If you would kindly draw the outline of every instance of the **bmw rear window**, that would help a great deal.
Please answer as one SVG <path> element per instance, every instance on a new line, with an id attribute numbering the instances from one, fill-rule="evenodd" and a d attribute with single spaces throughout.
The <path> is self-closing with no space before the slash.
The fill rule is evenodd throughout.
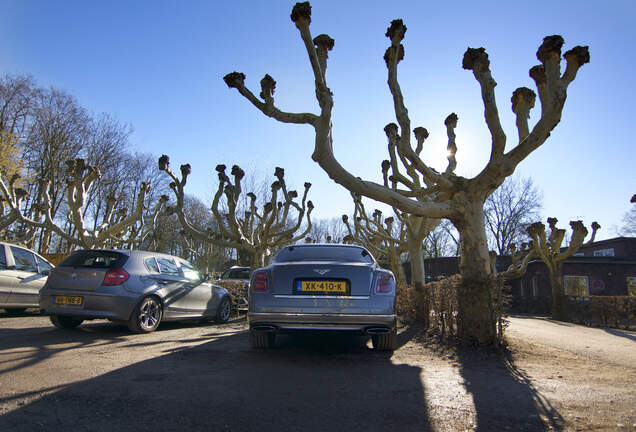
<path id="1" fill-rule="evenodd" d="M 74 252 L 60 263 L 59 267 L 75 267 L 108 269 L 121 268 L 128 259 L 128 255 L 113 251 L 87 250 L 82 250 Z"/>
<path id="2" fill-rule="evenodd" d="M 375 262 L 373 258 L 364 248 L 350 247 L 328 246 L 316 246 L 290 246 L 286 247 L 277 254 L 273 261 L 279 263 L 301 261 L 329 261 L 346 262 L 369 263 Z"/>

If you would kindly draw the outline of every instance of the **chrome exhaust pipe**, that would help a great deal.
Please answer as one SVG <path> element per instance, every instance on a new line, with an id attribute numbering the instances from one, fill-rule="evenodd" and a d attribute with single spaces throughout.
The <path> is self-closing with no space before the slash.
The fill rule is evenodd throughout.
<path id="1" fill-rule="evenodd" d="M 390 332 L 390 329 L 385 327 L 371 327 L 373 328 L 368 328 L 366 329 L 366 333 L 370 335 L 375 335 L 386 334 Z"/>

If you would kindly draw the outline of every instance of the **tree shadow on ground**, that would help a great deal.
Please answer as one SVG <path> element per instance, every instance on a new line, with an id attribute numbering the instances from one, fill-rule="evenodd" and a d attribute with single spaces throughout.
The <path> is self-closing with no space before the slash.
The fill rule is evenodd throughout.
<path id="1" fill-rule="evenodd" d="M 268 350 L 250 350 L 246 331 L 226 334 L 209 333 L 210 341 L 196 346 L 185 346 L 158 357 L 136 363 L 94 378 L 71 384 L 62 389 L 52 389 L 49 394 L 16 409 L 0 417 L 0 429 L 13 431 L 56 430 L 126 431 L 130 430 L 245 431 L 341 431 L 432 430 L 429 422 L 425 392 L 420 379 L 421 367 L 391 363 L 390 354 L 371 351 L 364 338 L 345 335 L 339 336 L 319 334 L 277 337 L 276 348 Z"/>
<path id="2" fill-rule="evenodd" d="M 632 332 L 628 332 L 615 329 L 604 328 L 603 331 L 614 336 L 625 338 L 631 341 L 636 342 L 636 335 Z"/>
<path id="3" fill-rule="evenodd" d="M 412 326 L 413 338 L 426 346 L 441 357 L 445 357 L 457 367 L 466 391 L 472 396 L 476 419 L 472 429 L 479 432 L 502 431 L 562 431 L 564 426 L 564 420 L 561 415 L 551 404 L 534 386 L 530 378 L 523 369 L 516 366 L 511 352 L 505 349 L 463 347 L 434 337 L 428 337 L 423 329 L 417 330 L 417 326 Z"/>
<path id="4" fill-rule="evenodd" d="M 86 321 L 76 329 L 57 329 L 47 319 L 45 325 L 26 328 L 0 328 L 0 375 L 9 374 L 19 369 L 27 368 L 36 364 L 47 360 L 63 352 L 80 348 L 106 346 L 124 343 L 126 347 L 147 346 L 170 342 L 169 336 L 158 340 L 135 343 L 129 343 L 129 338 L 134 336 L 126 325 L 103 320 Z M 166 331 L 168 334 L 172 329 L 203 327 L 210 326 L 208 322 L 203 323 L 196 321 L 183 321 L 179 322 L 167 322 L 160 325 L 158 332 Z M 208 338 L 178 339 L 182 343 L 192 343 L 210 339 Z M 244 318 L 235 318 L 230 321 L 234 323 L 244 321 Z M 19 318 L 12 315 L 11 319 Z M 24 316 L 37 316 L 32 314 Z"/>
<path id="5" fill-rule="evenodd" d="M 567 327 L 575 327 L 577 324 L 561 321 L 554 319 L 549 315 L 539 314 L 510 314 L 510 317 L 518 319 L 542 320 L 547 321 L 556 325 Z"/>
<path id="6" fill-rule="evenodd" d="M 2 356 L 0 360 L 0 375 L 9 374 L 15 370 L 25 368 L 46 360 L 64 351 L 90 346 L 104 346 L 114 344 L 123 340 L 123 333 L 116 326 L 101 324 L 95 326 L 82 328 L 85 331 L 60 330 L 52 326 L 27 328 L 6 328 L 0 329 L 0 352 Z M 11 356 L 11 366 L 7 366 L 6 356 Z"/>
<path id="7" fill-rule="evenodd" d="M 476 412 L 477 431 L 511 430 L 520 431 L 559 431 L 563 429 L 563 418 L 551 404 L 534 386 L 524 370 L 516 366 L 511 354 L 507 351 L 496 351 L 486 352 L 460 348 L 457 352 L 457 360 L 460 365 L 459 371 L 464 380 L 467 391 L 472 395 Z"/>

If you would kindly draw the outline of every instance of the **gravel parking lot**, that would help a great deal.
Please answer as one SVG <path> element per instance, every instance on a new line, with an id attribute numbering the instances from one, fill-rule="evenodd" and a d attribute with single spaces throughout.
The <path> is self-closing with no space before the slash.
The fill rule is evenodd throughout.
<path id="1" fill-rule="evenodd" d="M 274 350 L 260 351 L 249 349 L 245 320 L 235 320 L 222 326 L 205 323 L 164 323 L 155 334 L 133 335 L 125 327 L 105 321 L 87 322 L 75 331 L 54 329 L 47 317 L 29 313 L 15 318 L 0 313 L 0 431 L 68 430 L 85 431 L 179 430 L 248 431 L 301 430 L 316 431 L 333 430 L 362 431 L 385 430 L 416 431 L 501 430 L 636 430 L 636 338 L 631 332 L 596 330 L 567 324 L 568 339 L 590 340 L 591 329 L 595 339 L 587 345 L 562 346 L 548 335 L 563 333 L 563 324 L 543 319 L 513 318 L 509 331 L 510 351 L 503 353 L 451 349 L 432 342 L 416 327 L 400 327 L 399 348 L 392 354 L 373 352 L 363 338 L 322 335 L 280 337 Z M 613 361 L 598 344 L 620 345 L 620 361 Z"/>

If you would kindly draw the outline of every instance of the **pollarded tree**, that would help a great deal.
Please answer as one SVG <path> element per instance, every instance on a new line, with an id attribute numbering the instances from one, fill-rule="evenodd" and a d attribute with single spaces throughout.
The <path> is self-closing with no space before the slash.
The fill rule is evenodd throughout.
<path id="1" fill-rule="evenodd" d="M 275 80 L 267 74 L 261 81 L 260 100 L 245 85 L 245 75 L 237 71 L 223 77 L 228 86 L 236 89 L 258 109 L 268 116 L 285 123 L 307 124 L 315 129 L 315 145 L 312 157 L 334 181 L 354 193 L 386 203 L 408 214 L 430 218 L 448 218 L 460 233 L 461 250 L 460 269 L 463 280 L 459 295 L 458 332 L 465 342 L 492 343 L 496 341 L 496 328 L 490 316 L 489 292 L 492 285 L 488 246 L 484 220 L 484 201 L 513 172 L 517 165 L 543 144 L 560 120 L 569 85 L 575 79 L 578 69 L 590 60 L 587 47 L 578 46 L 565 53 L 566 69 L 561 74 L 561 48 L 564 42 L 561 36 L 547 36 L 537 51 L 537 57 L 541 64 L 532 68 L 529 73 L 537 86 L 542 109 L 540 119 L 531 129 L 528 123 L 529 113 L 535 102 L 535 93 L 527 88 L 518 88 L 512 95 L 512 109 L 517 118 L 518 143 L 506 153 L 506 138 L 499 117 L 494 91 L 496 84 L 489 69 L 490 63 L 484 48 L 469 48 L 464 55 L 462 65 L 464 69 L 471 70 L 480 87 L 485 110 L 485 120 L 492 136 L 491 153 L 488 163 L 475 178 L 465 178 L 455 174 L 457 149 L 455 134 L 458 117 L 453 112 L 445 120 L 448 136 L 449 165 L 442 174 L 429 167 L 420 157 L 428 132 L 422 127 L 414 128 L 415 146 L 411 142 L 411 122 L 397 77 L 398 64 L 404 57 L 403 40 L 407 29 L 401 20 L 393 21 L 385 35 L 392 41 L 384 57 L 388 71 L 388 81 L 398 125 L 391 123 L 384 128 L 389 142 L 391 180 L 380 184 L 364 180 L 347 170 L 336 160 L 333 149 L 332 121 L 333 95 L 327 84 L 327 53 L 334 48 L 334 39 L 324 34 L 312 39 L 310 30 L 311 6 L 306 2 L 294 5 L 291 17 L 299 31 L 308 54 L 315 81 L 315 94 L 320 107 L 320 114 L 284 112 L 274 105 Z"/>
<path id="2" fill-rule="evenodd" d="M 387 216 L 382 223 L 382 212 L 376 209 L 371 218 L 369 218 L 359 196 L 353 195 L 355 204 L 354 219 L 354 230 L 351 229 L 347 219 L 344 215 L 342 220 L 346 223 L 352 237 L 373 250 L 387 254 L 390 258 L 391 265 L 398 280 L 405 281 L 400 256 L 403 252 L 408 252 L 411 272 L 411 282 L 418 306 L 417 310 L 419 318 L 427 325 L 430 309 L 429 293 L 424 290 L 425 279 L 424 262 L 424 240 L 439 224 L 441 220 L 414 216 L 406 214 L 394 208 L 395 218 Z M 399 224 L 395 230 L 393 226 L 396 218 Z"/>
<path id="3" fill-rule="evenodd" d="M 244 171 L 235 164 L 231 171 L 234 181 L 226 174 L 226 165 L 217 165 L 219 184 L 211 206 L 211 210 L 216 224 L 215 228 L 197 226 L 188 219 L 184 211 L 184 190 L 191 168 L 189 164 L 181 165 L 181 180 L 169 168 L 169 157 L 163 154 L 159 159 L 159 169 L 166 172 L 172 180 L 171 186 L 176 198 L 176 205 L 174 209 L 183 228 L 193 238 L 220 246 L 233 248 L 250 256 L 250 266 L 252 271 L 265 265 L 265 260 L 274 250 L 302 239 L 311 229 L 311 213 L 314 207 L 312 202 L 306 200 L 311 183 L 305 183 L 303 196 L 300 204 L 294 200 L 299 197 L 296 190 L 288 191 L 284 177 L 284 169 L 276 167 L 274 176 L 278 179 L 271 184 L 271 195 L 260 210 L 257 206 L 257 196 L 251 192 L 246 195 L 249 199 L 248 209 L 241 216 L 239 207 L 242 191 L 241 181 L 245 175 Z M 297 234 L 306 216 L 307 224 L 305 230 Z M 226 209 L 222 209 L 222 199 L 225 195 Z M 294 222 L 293 213 L 296 213 Z"/>
<path id="4" fill-rule="evenodd" d="M 592 234 L 590 240 L 584 244 L 584 240 L 588 233 L 588 231 L 581 221 L 570 221 L 572 232 L 569 245 L 563 252 L 561 249 L 566 233 L 565 229 L 558 229 L 555 224 L 559 221 L 555 218 L 548 218 L 547 221 L 550 228 L 550 233 L 548 237 L 545 226 L 542 222 L 537 222 L 528 227 L 527 232 L 532 239 L 531 246 L 534 252 L 545 264 L 549 273 L 552 290 L 552 317 L 558 319 L 562 318 L 563 312 L 563 300 L 564 296 L 563 277 L 563 262 L 568 258 L 574 255 L 582 246 L 586 246 L 594 242 L 597 230 L 601 228 L 597 222 L 592 223 Z"/>
<path id="5" fill-rule="evenodd" d="M 9 227 L 19 219 L 19 214 L 11 209 L 14 207 L 21 208 L 23 200 L 28 196 L 28 192 L 24 189 L 17 186 L 16 183 L 20 178 L 19 174 L 15 173 L 6 181 L 5 185 L 6 193 L 0 194 L 0 238 L 6 240 L 10 240 L 10 237 L 7 231 Z M 2 181 L 2 171 L 0 171 L 0 181 Z"/>
<path id="6" fill-rule="evenodd" d="M 84 218 L 84 214 L 87 197 L 91 189 L 100 176 L 99 169 L 89 165 L 83 159 L 67 160 L 66 179 L 67 184 L 66 193 L 66 200 L 68 207 L 67 219 L 73 228 L 69 233 L 55 222 L 53 217 L 51 199 L 48 193 L 49 183 L 47 179 L 41 179 L 40 191 L 42 192 L 41 201 L 35 204 L 36 210 L 35 217 L 31 218 L 24 215 L 21 210 L 22 201 L 26 195 L 26 191 L 15 189 L 11 180 L 5 182 L 0 174 L 0 188 L 10 213 L 16 220 L 29 226 L 54 232 L 70 245 L 88 249 L 105 247 L 114 244 L 118 244 L 127 233 L 142 219 L 144 210 L 144 199 L 151 188 L 148 183 L 144 183 L 138 193 L 133 213 L 127 214 L 117 209 L 117 201 L 113 198 L 108 200 L 107 209 L 101 222 L 96 228 L 89 228 L 92 224 Z M 160 205 L 166 200 L 162 198 Z"/>
<path id="7" fill-rule="evenodd" d="M 407 283 L 402 265 L 401 254 L 407 251 L 406 238 L 407 233 L 405 223 L 394 227 L 395 217 L 389 217 L 383 218 L 382 212 L 376 209 L 371 216 L 368 215 L 360 197 L 353 196 L 354 202 L 353 227 L 350 221 L 348 215 L 343 215 L 342 220 L 346 227 L 349 233 L 347 241 L 356 243 L 361 245 L 373 253 L 379 260 L 383 258 L 387 260 L 396 278 L 398 285 Z"/>

